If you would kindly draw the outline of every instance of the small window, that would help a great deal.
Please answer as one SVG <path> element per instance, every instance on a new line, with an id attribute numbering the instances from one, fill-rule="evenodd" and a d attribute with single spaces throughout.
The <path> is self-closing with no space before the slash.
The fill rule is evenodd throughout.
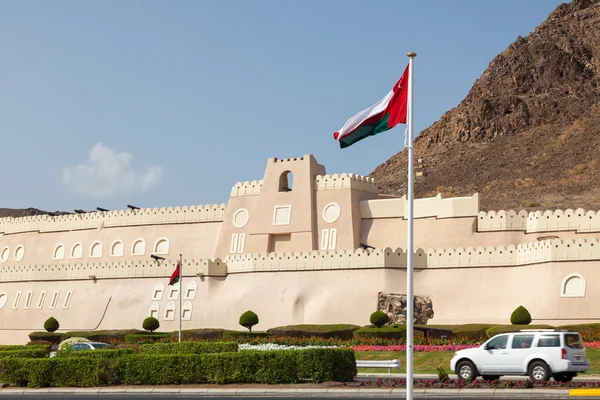
<path id="1" fill-rule="evenodd" d="M 561 287 L 561 297 L 585 297 L 586 285 L 586 281 L 582 274 L 577 273 L 573 273 L 564 278 Z"/>
<path id="2" fill-rule="evenodd" d="M 491 350 L 506 349 L 508 337 L 507 335 L 503 335 L 495 338 L 489 341 L 486 347 L 489 350 Z"/>
<path id="3" fill-rule="evenodd" d="M 32 297 L 33 295 L 33 291 L 28 291 L 26 296 L 25 307 L 23 308 L 27 309 L 30 309 Z"/>
<path id="4" fill-rule="evenodd" d="M 160 301 L 162 299 L 164 288 L 164 284 L 161 282 L 159 282 L 159 283 L 155 285 L 154 291 L 153 293 L 152 300 L 156 300 Z"/>
<path id="5" fill-rule="evenodd" d="M 122 241 L 116 240 L 111 246 L 111 256 L 115 257 L 119 257 L 123 256 L 123 245 Z"/>
<path id="6" fill-rule="evenodd" d="M 18 291 L 15 297 L 15 299 L 13 305 L 13 309 L 17 309 L 20 302 L 20 300 L 22 292 L 20 291 Z"/>
<path id="7" fill-rule="evenodd" d="M 145 248 L 146 250 L 145 241 L 142 239 L 138 239 L 133 243 L 132 248 L 132 255 L 138 255 L 140 256 L 145 254 Z"/>
<path id="8" fill-rule="evenodd" d="M 165 309 L 164 320 L 166 320 L 171 321 L 175 319 L 175 303 L 173 302 L 169 302 L 166 307 Z"/>
<path id="9" fill-rule="evenodd" d="M 83 248 L 81 244 L 82 243 L 77 243 L 73 245 L 71 252 L 71 258 L 76 259 L 80 259 L 82 258 Z"/>
<path id="10" fill-rule="evenodd" d="M 583 349 L 584 347 L 583 341 L 581 339 L 580 335 L 575 333 L 568 333 L 566 334 L 565 335 L 565 343 L 567 347 L 577 349 Z"/>
<path id="11" fill-rule="evenodd" d="M 184 299 L 189 300 L 194 300 L 196 295 L 197 287 L 197 286 L 196 282 L 192 281 L 187 287 L 185 292 Z"/>
<path id="12" fill-rule="evenodd" d="M 285 171 L 280 175 L 279 184 L 279 192 L 288 192 L 292 191 L 293 182 L 294 178 L 292 173 L 289 171 Z"/>
<path id="13" fill-rule="evenodd" d="M 513 337 L 512 348 L 515 349 L 527 349 L 531 347 L 533 341 L 534 335 L 516 335 Z"/>
<path id="14" fill-rule="evenodd" d="M 63 304 L 63 309 L 67 309 L 69 307 L 73 292 L 74 291 L 68 291 L 66 295 L 65 300 Z"/>
<path id="15" fill-rule="evenodd" d="M 560 339 L 559 335 L 541 335 L 539 339 L 537 347 L 560 347 Z"/>
<path id="16" fill-rule="evenodd" d="M 192 312 L 192 306 L 191 302 L 186 302 L 183 304 L 182 311 L 182 320 L 187 320 L 187 321 L 191 320 Z"/>
<path id="17" fill-rule="evenodd" d="M 238 241 L 238 235 L 237 233 L 233 233 L 232 236 L 230 248 L 230 253 L 237 253 Z"/>
<path id="18" fill-rule="evenodd" d="M 45 299 L 47 291 L 42 291 L 38 300 L 37 309 L 42 309 Z"/>
<path id="19" fill-rule="evenodd" d="M 159 313 L 160 307 L 158 302 L 153 302 L 150 309 L 150 315 L 148 316 L 158 319 L 159 317 Z"/>
<path id="20" fill-rule="evenodd" d="M 102 257 L 103 250 L 101 242 L 98 241 L 93 243 L 90 249 L 90 257 L 93 258 L 97 258 Z"/>
<path id="21" fill-rule="evenodd" d="M 54 291 L 53 295 L 52 296 L 50 307 L 50 309 L 55 309 L 57 304 L 58 299 L 60 291 Z"/>
<path id="22" fill-rule="evenodd" d="M 154 246 L 154 250 L 153 254 L 167 255 L 169 252 L 169 242 L 167 238 L 161 238 L 156 241 L 156 242 Z"/>
<path id="23" fill-rule="evenodd" d="M 174 300 L 178 299 L 180 283 L 177 283 L 170 287 L 170 290 L 168 298 L 168 299 L 173 300 Z"/>
<path id="24" fill-rule="evenodd" d="M 64 259 L 64 246 L 61 244 L 60 244 L 56 246 L 56 247 L 53 254 L 53 259 L 57 260 L 61 260 Z"/>

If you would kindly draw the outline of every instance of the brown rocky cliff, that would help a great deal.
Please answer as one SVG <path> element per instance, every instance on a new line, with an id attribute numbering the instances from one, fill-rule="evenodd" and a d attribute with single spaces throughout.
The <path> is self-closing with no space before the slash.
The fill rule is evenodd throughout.
<path id="1" fill-rule="evenodd" d="M 415 197 L 428 197 L 440 192 L 447 196 L 461 196 L 480 192 L 482 209 L 524 208 L 528 209 L 577 207 L 600 209 L 600 95 L 600 0 L 576 0 L 571 3 L 559 5 L 527 38 L 519 37 L 502 53 L 495 57 L 461 103 L 420 134 L 415 141 L 415 159 L 423 159 L 425 175 L 415 180 Z M 405 150 L 376 168 L 370 175 L 377 179 L 384 193 L 402 195 L 406 190 L 407 152 Z"/>

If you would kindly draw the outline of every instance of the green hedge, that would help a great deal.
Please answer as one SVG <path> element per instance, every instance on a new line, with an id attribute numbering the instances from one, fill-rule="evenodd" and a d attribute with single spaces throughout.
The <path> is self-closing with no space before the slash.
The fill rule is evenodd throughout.
<path id="1" fill-rule="evenodd" d="M 496 335 L 501 333 L 505 333 L 516 332 L 523 329 L 554 329 L 554 326 L 541 324 L 539 325 L 498 325 L 490 327 L 486 332 L 488 339 Z"/>
<path id="2" fill-rule="evenodd" d="M 109 330 L 87 331 L 72 331 L 66 332 L 62 334 L 62 341 L 71 337 L 85 337 L 91 341 L 107 343 L 120 342 L 125 342 L 127 335 L 139 334 L 143 334 L 147 332 L 134 329 L 130 329 L 126 330 Z"/>
<path id="3" fill-rule="evenodd" d="M 56 344 L 60 343 L 62 339 L 62 335 L 61 333 L 53 332 L 52 333 L 44 331 L 41 331 L 37 332 L 32 332 L 28 335 L 31 341 L 35 341 L 40 340 L 48 341 L 52 343 Z"/>
<path id="4" fill-rule="evenodd" d="M 0 381 L 16 386 L 41 387 L 81 387 L 125 384 L 140 385 L 190 384 L 209 383 L 262 383 L 271 384 L 284 383 L 338 381 L 352 381 L 356 374 L 356 362 L 353 349 L 307 349 L 306 350 L 250 351 L 222 353 L 187 354 L 124 354 L 117 358 L 101 358 L 90 354 L 103 353 L 108 351 L 95 351 L 85 352 L 91 356 L 45 358 L 43 359 L 9 358 L 0 358 Z"/>
<path id="5" fill-rule="evenodd" d="M 128 348 L 121 348 L 119 349 L 108 349 L 86 350 L 65 350 L 57 351 L 55 356 L 62 358 L 73 358 L 86 357 L 107 359 L 112 358 L 117 358 L 128 354 L 132 354 L 136 352 L 134 349 Z"/>
<path id="6" fill-rule="evenodd" d="M 42 344 L 29 344 L 27 345 L 0 345 L 0 351 L 26 350 L 36 350 L 43 349 L 48 351 L 49 354 L 50 350 L 50 345 Z"/>
<path id="7" fill-rule="evenodd" d="M 249 340 L 253 339 L 258 338 L 270 337 L 272 335 L 268 332 L 260 332 L 238 331 L 225 331 L 222 335 L 223 339 L 234 340 Z"/>
<path id="8" fill-rule="evenodd" d="M 8 350 L 0 351 L 0 358 L 8 357 L 11 358 L 43 358 L 49 356 L 50 351 L 49 347 L 45 348 L 38 348 L 18 350 Z"/>
<path id="9" fill-rule="evenodd" d="M 139 347 L 140 353 L 153 354 L 174 354 L 178 353 L 189 354 L 214 353 L 229 352 L 234 352 L 238 351 L 238 344 L 231 342 L 199 342 L 187 341 L 189 342 L 173 343 L 160 343 L 146 344 Z"/>
<path id="10" fill-rule="evenodd" d="M 182 340 L 223 340 L 223 335 L 224 329 L 208 328 L 201 328 L 203 329 L 182 330 Z M 178 338 L 178 331 L 176 331 L 171 333 L 171 337 Z"/>
<path id="11" fill-rule="evenodd" d="M 600 334 L 600 323 L 592 323 L 588 324 L 579 324 L 561 325 L 556 328 L 562 329 L 569 330 L 577 332 L 581 334 Z"/>
<path id="12" fill-rule="evenodd" d="M 161 340 L 167 340 L 171 337 L 172 333 L 145 333 L 143 334 L 131 334 L 125 336 L 125 343 L 131 344 L 140 343 L 152 343 Z"/>
<path id="13" fill-rule="evenodd" d="M 460 338 L 462 337 L 471 339 L 484 338 L 488 337 L 486 331 L 492 327 L 497 326 L 494 324 L 463 324 L 459 325 L 422 325 L 422 327 L 427 328 L 435 328 L 452 330 L 455 338 Z"/>
<path id="14" fill-rule="evenodd" d="M 397 328 L 388 326 L 380 328 L 374 327 L 364 327 L 354 331 L 353 333 L 355 338 L 369 338 L 374 337 L 383 338 L 402 339 L 406 338 L 406 325 L 397 325 Z"/>
<path id="15" fill-rule="evenodd" d="M 331 338 L 352 339 L 354 331 L 360 328 L 360 326 L 347 324 L 323 325 L 314 325 L 307 324 L 303 325 L 291 325 L 272 328 L 267 331 L 274 337 L 312 337 Z"/>

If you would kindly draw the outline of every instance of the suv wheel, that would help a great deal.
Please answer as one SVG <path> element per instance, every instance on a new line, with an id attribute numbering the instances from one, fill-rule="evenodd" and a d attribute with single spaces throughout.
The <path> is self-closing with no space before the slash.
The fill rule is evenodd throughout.
<path id="1" fill-rule="evenodd" d="M 474 380 L 477 376 L 474 365 L 471 361 L 467 360 L 460 361 L 456 368 L 456 374 L 458 375 L 459 379 L 461 379 L 468 380 L 466 379 Z"/>
<path id="2" fill-rule="evenodd" d="M 546 363 L 542 361 L 535 361 L 530 365 L 529 370 L 529 376 L 532 382 L 538 382 L 545 381 L 549 380 L 549 369 Z"/>

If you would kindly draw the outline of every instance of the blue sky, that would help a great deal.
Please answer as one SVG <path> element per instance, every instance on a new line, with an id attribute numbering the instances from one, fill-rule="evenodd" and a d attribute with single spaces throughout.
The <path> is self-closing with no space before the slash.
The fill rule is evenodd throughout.
<path id="1" fill-rule="evenodd" d="M 0 112 L 1 162 L 0 207 L 72 211 L 76 208 L 124 209 L 129 204 L 145 207 L 226 203 L 232 185 L 239 181 L 261 179 L 268 157 L 288 158 L 311 153 L 332 173 L 350 172 L 365 175 L 403 148 L 404 125 L 341 150 L 332 136 L 351 116 L 381 99 L 397 81 L 408 62 L 406 52 L 415 51 L 415 134 L 428 127 L 448 110 L 458 105 L 491 61 L 517 38 L 533 31 L 561 1 L 551 0 L 516 0 L 492 1 L 472 0 L 396 1 L 388 0 L 293 0 L 63 1 L 1 1 L 0 6 Z"/>

